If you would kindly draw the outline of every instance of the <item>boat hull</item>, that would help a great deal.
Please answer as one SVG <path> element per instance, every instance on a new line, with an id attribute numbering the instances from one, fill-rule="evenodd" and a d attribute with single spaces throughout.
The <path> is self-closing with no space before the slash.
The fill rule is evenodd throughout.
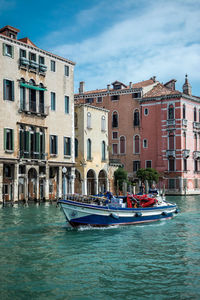
<path id="1" fill-rule="evenodd" d="M 61 200 L 59 202 L 67 221 L 74 227 L 91 225 L 89 226 L 105 226 L 128 225 L 151 222 L 172 218 L 177 211 L 177 207 L 173 204 L 148 208 L 123 208 L 107 207 L 76 202 L 68 200 Z"/>

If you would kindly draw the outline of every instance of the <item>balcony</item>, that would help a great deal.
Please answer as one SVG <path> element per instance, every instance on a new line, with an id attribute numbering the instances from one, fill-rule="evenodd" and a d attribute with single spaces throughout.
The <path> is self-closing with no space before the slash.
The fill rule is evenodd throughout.
<path id="1" fill-rule="evenodd" d="M 167 122 L 167 126 L 175 126 L 175 119 L 168 119 Z"/>
<path id="2" fill-rule="evenodd" d="M 200 159 L 200 151 L 194 151 L 193 154 L 193 158 L 196 159 Z"/>
<path id="3" fill-rule="evenodd" d="M 188 127 L 187 126 L 188 121 L 186 119 L 182 119 L 182 126 Z"/>
<path id="4" fill-rule="evenodd" d="M 25 57 L 20 57 L 19 63 L 20 61 L 20 67 L 25 68 L 27 68 L 29 65 L 29 60 Z"/>
<path id="5" fill-rule="evenodd" d="M 166 150 L 166 155 L 168 159 L 170 157 L 173 158 L 171 157 L 175 158 L 176 151 L 174 150 Z"/>
<path id="6" fill-rule="evenodd" d="M 20 150 L 19 153 L 19 158 L 24 159 L 32 159 L 41 160 L 45 160 L 46 158 L 46 153 L 35 152 L 31 152 Z"/>
<path id="7" fill-rule="evenodd" d="M 28 103 L 30 104 L 29 105 L 24 103 L 21 104 L 19 109 L 19 113 L 21 113 L 23 112 L 27 114 L 34 114 L 40 116 L 47 117 L 45 116 L 49 115 L 49 106 L 45 106 L 44 104 L 39 104 L 37 108 L 36 102 L 32 101 Z"/>
<path id="8" fill-rule="evenodd" d="M 38 64 L 36 61 L 27 59 L 26 57 L 20 57 L 19 62 L 19 67 L 26 70 L 33 71 L 36 73 L 38 72 L 40 74 L 45 76 L 45 75 L 47 71 L 47 66 L 43 64 Z"/>
<path id="9" fill-rule="evenodd" d="M 187 150 L 186 149 L 182 150 L 183 159 L 184 158 L 188 158 L 190 153 L 190 150 Z"/>
<path id="10" fill-rule="evenodd" d="M 200 122 L 193 122 L 193 129 L 195 129 L 200 130 Z"/>

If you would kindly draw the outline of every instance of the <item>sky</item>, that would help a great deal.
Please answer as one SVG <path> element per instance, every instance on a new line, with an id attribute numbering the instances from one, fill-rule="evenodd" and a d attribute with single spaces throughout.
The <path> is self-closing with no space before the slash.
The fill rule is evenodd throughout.
<path id="1" fill-rule="evenodd" d="M 200 96 L 200 0 L 59 0 L 55 1 L 49 0 L 28 0 L 0 0 L 0 27 L 10 25 L 20 30 L 19 38 L 29 37 L 38 47 L 69 59 L 75 62 L 75 92 L 78 92 L 79 81 L 85 81 L 86 90 L 106 88 L 106 86 L 116 80 L 120 81 L 128 85 L 130 81 L 134 83 L 156 76 L 157 80 L 164 83 L 172 79 L 177 79 L 176 88 L 181 91 L 187 73 L 192 89 L 192 95 Z"/>

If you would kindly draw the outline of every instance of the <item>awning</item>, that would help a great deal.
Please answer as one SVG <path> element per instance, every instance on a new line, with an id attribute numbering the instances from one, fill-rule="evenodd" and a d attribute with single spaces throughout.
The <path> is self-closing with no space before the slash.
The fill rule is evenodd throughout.
<path id="1" fill-rule="evenodd" d="M 24 87 L 36 90 L 43 91 L 48 91 L 46 90 L 48 89 L 37 86 L 32 85 L 25 83 L 20 82 L 20 86 L 23 87 Z"/>

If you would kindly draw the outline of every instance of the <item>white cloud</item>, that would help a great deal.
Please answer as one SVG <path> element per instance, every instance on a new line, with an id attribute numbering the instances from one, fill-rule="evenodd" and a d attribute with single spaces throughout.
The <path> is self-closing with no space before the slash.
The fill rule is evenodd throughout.
<path id="1" fill-rule="evenodd" d="M 141 8 L 129 5 L 134 1 L 125 1 L 125 3 L 120 20 L 94 37 L 88 38 L 74 44 L 63 44 L 55 47 L 52 51 L 77 62 L 75 77 L 76 87 L 77 88 L 78 81 L 85 80 L 87 89 L 100 88 L 105 87 L 107 83 L 117 79 L 125 83 L 148 79 L 153 75 L 156 75 L 160 81 L 167 81 L 172 78 L 180 79 L 180 85 L 183 84 L 185 72 L 189 74 L 189 79 L 195 91 L 198 90 L 197 85 L 199 78 L 200 50 L 200 39 L 199 35 L 200 29 L 200 3 L 196 0 L 174 1 L 170 0 L 166 1 L 161 0 L 154 2 L 149 1 L 147 6 Z M 78 16 L 90 16 L 88 22 L 91 26 L 95 19 L 95 14 L 103 15 L 101 1 L 97 6 L 82 12 Z M 117 0 L 115 10 L 119 3 Z M 128 5 L 127 15 L 125 13 Z"/>

